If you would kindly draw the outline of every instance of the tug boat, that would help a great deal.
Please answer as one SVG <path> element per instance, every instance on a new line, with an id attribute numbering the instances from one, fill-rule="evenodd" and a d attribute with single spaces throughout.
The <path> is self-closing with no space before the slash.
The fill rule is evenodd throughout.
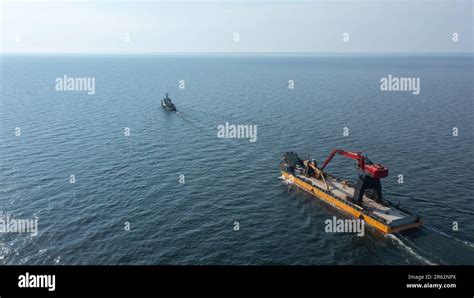
<path id="1" fill-rule="evenodd" d="M 165 98 L 162 99 L 161 103 L 162 107 L 166 109 L 168 111 L 177 111 L 177 110 L 175 106 L 172 102 L 170 98 L 169 99 L 168 94 L 167 92 Z"/>
<path id="2" fill-rule="evenodd" d="M 396 233 L 405 230 L 422 226 L 422 220 L 419 216 L 404 209 L 383 198 L 380 179 L 388 176 L 388 169 L 380 164 L 374 164 L 360 152 L 352 152 L 339 149 L 335 149 L 319 168 L 315 160 L 301 160 L 296 152 L 285 152 L 280 164 L 281 178 L 286 184 L 294 185 L 304 190 L 354 217 L 366 221 L 364 222 L 385 234 Z M 337 178 L 323 170 L 336 154 L 339 154 L 357 161 L 356 167 L 363 172 L 356 184 Z"/>

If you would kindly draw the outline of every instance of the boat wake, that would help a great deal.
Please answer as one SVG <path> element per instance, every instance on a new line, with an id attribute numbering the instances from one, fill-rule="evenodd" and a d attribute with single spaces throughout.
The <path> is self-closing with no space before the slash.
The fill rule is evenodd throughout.
<path id="1" fill-rule="evenodd" d="M 438 265 L 435 263 L 431 262 L 431 261 L 415 252 L 412 248 L 404 243 L 401 239 L 396 236 L 398 235 L 391 234 L 386 235 L 406 251 L 417 259 L 425 264 L 432 265 Z"/>
<path id="2" fill-rule="evenodd" d="M 460 239 L 445 233 L 436 229 L 432 227 L 428 226 L 425 225 L 424 227 L 440 235 L 454 240 L 464 244 L 472 248 L 474 248 L 474 243 L 464 240 Z"/>
<path id="3" fill-rule="evenodd" d="M 193 127 L 201 131 L 207 128 L 207 126 L 203 123 L 191 117 L 189 114 L 181 112 L 176 112 L 176 115 L 184 121 L 191 125 Z"/>

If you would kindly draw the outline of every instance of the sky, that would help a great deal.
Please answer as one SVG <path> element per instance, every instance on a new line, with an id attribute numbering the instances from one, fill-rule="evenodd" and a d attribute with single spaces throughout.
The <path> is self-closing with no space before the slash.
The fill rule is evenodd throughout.
<path id="1" fill-rule="evenodd" d="M 374 0 L 272 1 L 254 0 L 194 1 L 118 1 L 108 0 L 86 1 L 20 1 L 0 0 L 1 21 L 0 52 L 5 53 L 310 53 L 441 53 L 473 52 L 473 0 Z M 457 33 L 457 42 L 453 41 L 453 33 Z"/>

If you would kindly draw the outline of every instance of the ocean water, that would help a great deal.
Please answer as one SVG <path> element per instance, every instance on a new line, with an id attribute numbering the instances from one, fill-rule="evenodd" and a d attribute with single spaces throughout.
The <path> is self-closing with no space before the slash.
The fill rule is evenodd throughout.
<path id="1" fill-rule="evenodd" d="M 0 233 L 0 264 L 339 264 L 474 264 L 474 196 L 473 55 L 101 55 L 2 55 L 1 59 L 0 144 L 0 213 L 15 218 L 38 218 L 39 235 Z M 279 169 L 280 156 L 286 151 L 304 152 L 321 163 L 333 148 L 363 151 L 372 161 L 387 165 L 390 175 L 382 180 L 384 196 L 423 217 L 425 226 L 388 237 L 367 227 L 363 237 L 350 234 L 324 232 L 325 219 L 349 217 L 306 193 L 281 183 Z M 389 75 L 421 78 L 421 94 L 416 96 L 409 92 L 381 92 L 379 80 Z M 217 126 L 225 123 L 258 125 L 257 141 L 217 138 Z M 55 91 L 55 79 L 64 75 L 71 77 L 95 77 L 96 93 Z M 358 174 L 350 160 L 337 156 L 326 170 L 344 178 L 355 180 Z M 167 113 L 158 103 L 167 91 L 178 108 L 179 113 Z M 295 89 L 288 89 L 288 80 L 295 80 Z M 459 137 L 452 136 L 453 127 L 459 127 Z M 404 175 L 404 184 L 398 184 L 398 174 Z M 185 89 L 179 89 L 179 80 L 185 80 Z M 349 137 L 343 136 L 343 127 L 349 128 Z M 185 184 L 179 183 L 179 175 L 185 175 Z M 234 231 L 234 222 L 239 222 L 240 231 Z M 15 128 L 21 128 L 21 136 L 15 136 Z M 124 128 L 130 128 L 130 136 L 124 136 Z M 70 175 L 75 175 L 76 183 L 70 184 Z M 452 230 L 455 221 L 459 230 Z M 131 230 L 124 229 L 127 221 Z"/>

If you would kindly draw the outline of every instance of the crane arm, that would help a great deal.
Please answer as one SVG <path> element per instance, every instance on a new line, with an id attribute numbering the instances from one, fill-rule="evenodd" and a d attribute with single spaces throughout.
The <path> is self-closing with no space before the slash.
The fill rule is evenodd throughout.
<path id="1" fill-rule="evenodd" d="M 352 152 L 339 149 L 334 149 L 331 153 L 329 157 L 326 159 L 321 167 L 321 169 L 322 171 L 333 158 L 336 154 L 339 154 L 349 158 L 352 159 L 359 161 L 359 164 L 361 159 L 363 160 L 363 158 L 360 152 Z"/>
<path id="2" fill-rule="evenodd" d="M 366 163 L 366 159 L 361 152 L 355 152 L 347 151 L 339 149 L 334 149 L 329 156 L 324 162 L 320 169 L 322 171 L 333 158 L 337 153 L 346 157 L 357 161 L 357 167 L 364 172 L 377 179 L 382 178 L 388 176 L 388 169 L 380 164 L 371 164 L 369 160 L 369 164 Z"/>

